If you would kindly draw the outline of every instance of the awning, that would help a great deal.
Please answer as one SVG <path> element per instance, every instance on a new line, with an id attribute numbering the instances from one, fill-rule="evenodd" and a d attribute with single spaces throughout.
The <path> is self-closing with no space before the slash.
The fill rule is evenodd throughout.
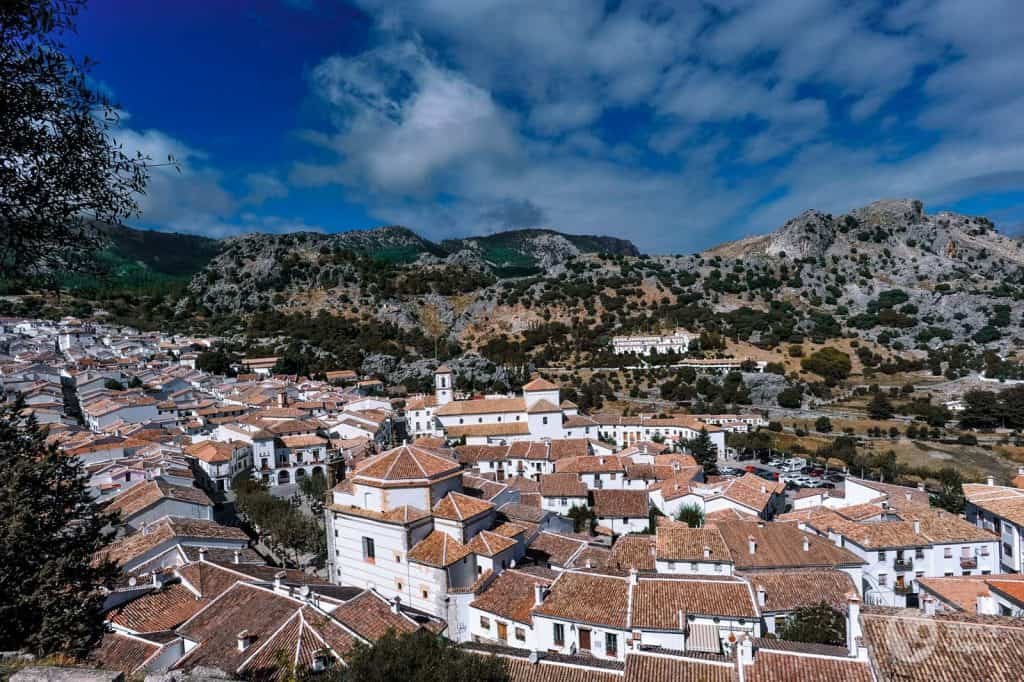
<path id="1" fill-rule="evenodd" d="M 691 651 L 697 651 L 711 653 L 721 653 L 721 640 L 718 626 L 714 624 L 704 623 L 690 623 L 688 626 L 688 635 L 686 641 L 686 650 Z"/>

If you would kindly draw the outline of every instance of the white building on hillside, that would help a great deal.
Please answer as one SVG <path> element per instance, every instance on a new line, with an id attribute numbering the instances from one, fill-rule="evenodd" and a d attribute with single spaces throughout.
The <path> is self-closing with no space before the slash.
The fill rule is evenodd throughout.
<path id="1" fill-rule="evenodd" d="M 665 353 L 669 352 L 684 353 L 688 350 L 690 342 L 690 335 L 682 329 L 678 329 L 667 335 L 641 335 L 615 336 L 612 340 L 612 346 L 614 354 L 626 354 L 630 353 L 644 356 L 648 356 L 654 353 Z"/>

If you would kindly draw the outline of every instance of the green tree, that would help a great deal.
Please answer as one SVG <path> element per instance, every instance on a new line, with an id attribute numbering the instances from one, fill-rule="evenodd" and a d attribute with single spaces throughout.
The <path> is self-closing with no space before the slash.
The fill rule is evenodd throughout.
<path id="1" fill-rule="evenodd" d="M 77 656 L 86 654 L 105 631 L 101 611 L 104 598 L 98 589 L 117 575 L 117 566 L 105 560 L 93 561 L 112 538 L 107 525 L 118 520 L 104 515 L 92 499 L 80 461 L 45 443 L 46 434 L 33 419 L 21 417 L 24 403 L 20 400 L 0 406 L 0 650 L 27 650 L 38 656 L 61 652 Z"/>
<path id="2" fill-rule="evenodd" d="M 827 384 L 833 385 L 849 377 L 852 365 L 849 355 L 832 347 L 828 346 L 817 351 L 801 360 L 801 367 L 806 371 L 817 374 L 823 378 Z"/>
<path id="3" fill-rule="evenodd" d="M 104 381 L 104 387 L 109 390 L 116 391 L 124 391 L 125 387 L 120 381 L 110 378 L 109 378 Z"/>
<path id="4" fill-rule="evenodd" d="M 939 473 L 939 479 L 942 485 L 941 491 L 935 500 L 935 504 L 939 507 L 955 514 L 962 514 L 966 502 L 963 490 L 963 479 L 959 471 L 951 467 L 944 467 Z"/>
<path id="5" fill-rule="evenodd" d="M 346 668 L 339 668 L 330 676 L 335 679 L 356 682 L 392 682 L 399 679 L 405 682 L 504 682 L 509 679 L 503 658 L 475 654 L 459 648 L 443 637 L 436 636 L 422 629 L 409 634 L 397 635 L 391 630 L 372 646 L 358 644 Z"/>
<path id="6" fill-rule="evenodd" d="M 890 419 L 893 415 L 894 409 L 892 404 L 886 395 L 882 391 L 877 391 L 867 405 L 867 413 L 870 418 L 876 420 L 883 420 Z"/>
<path id="7" fill-rule="evenodd" d="M 846 626 L 844 617 L 824 601 L 816 605 L 800 608 L 789 618 L 778 633 L 780 639 L 791 641 L 836 645 L 846 645 Z"/>
<path id="8" fill-rule="evenodd" d="M 718 475 L 717 459 L 718 455 L 717 448 L 712 441 L 708 433 L 706 428 L 702 427 L 697 437 L 689 441 L 687 445 L 697 462 L 703 467 L 705 474 L 712 475 Z"/>
<path id="9" fill-rule="evenodd" d="M 97 260 L 91 257 L 102 241 L 94 222 L 116 223 L 138 211 L 135 197 L 144 190 L 148 174 L 148 158 L 124 153 L 113 137 L 118 121 L 117 109 L 96 89 L 87 75 L 92 63 L 77 60 L 68 54 L 62 37 L 75 29 L 75 19 L 85 0 L 18 0 L 0 3 L 0 160 L 0 248 L 0 270 L 32 276 L 43 276 L 52 284 L 62 272 L 91 269 Z"/>
<path id="10" fill-rule="evenodd" d="M 573 522 L 575 532 L 579 533 L 584 532 L 592 533 L 597 523 L 597 518 L 593 511 L 589 507 L 582 505 L 575 505 L 568 511 L 567 515 Z"/>
<path id="11" fill-rule="evenodd" d="M 817 432 L 824 433 L 830 433 L 832 430 L 832 424 L 830 420 L 827 416 L 821 416 L 816 420 L 815 424 L 815 428 Z"/>
<path id="12" fill-rule="evenodd" d="M 200 352 L 196 359 L 195 366 L 197 370 L 219 375 L 233 376 L 234 372 L 232 368 L 233 363 L 238 361 L 238 357 L 220 348 L 212 350 Z"/>
<path id="13" fill-rule="evenodd" d="M 677 513 L 675 519 L 680 522 L 685 523 L 692 528 L 701 528 L 704 524 L 704 511 L 699 507 L 692 504 L 686 504 L 681 507 Z"/>
<path id="14" fill-rule="evenodd" d="M 778 394 L 777 399 L 778 404 L 782 407 L 790 409 L 797 409 L 802 406 L 803 388 L 801 385 L 797 384 L 784 389 Z"/>

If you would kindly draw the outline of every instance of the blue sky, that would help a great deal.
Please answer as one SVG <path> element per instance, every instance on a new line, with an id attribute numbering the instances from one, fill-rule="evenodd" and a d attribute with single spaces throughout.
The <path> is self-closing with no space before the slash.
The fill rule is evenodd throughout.
<path id="1" fill-rule="evenodd" d="M 1024 232 L 1024 5 L 1016 0 L 910 0 L 883 2 L 832 0 L 645 2 L 446 0 L 356 0 L 348 4 L 334 0 L 180 0 L 171 4 L 92 0 L 70 45 L 99 62 L 92 75 L 125 112 L 117 137 L 126 149 L 179 160 L 181 173 L 156 168 L 142 206 L 141 226 L 222 236 L 254 231 L 345 230 L 400 223 L 434 239 L 534 226 L 628 237 L 648 253 L 683 252 L 773 229 L 808 207 L 838 213 L 883 197 L 917 197 L 932 211 L 946 209 L 989 215 L 1006 232 Z"/>

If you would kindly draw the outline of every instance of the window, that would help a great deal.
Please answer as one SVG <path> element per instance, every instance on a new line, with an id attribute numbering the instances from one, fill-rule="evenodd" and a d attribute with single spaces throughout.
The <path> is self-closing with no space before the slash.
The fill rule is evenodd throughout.
<path id="1" fill-rule="evenodd" d="M 402 562 L 402 555 L 397 553 L 396 553 L 392 556 L 394 556 L 394 560 L 397 564 Z"/>
<path id="2" fill-rule="evenodd" d="M 399 581 L 396 581 L 396 588 L 398 591 L 402 591 L 403 589 L 403 583 Z"/>
<path id="3" fill-rule="evenodd" d="M 514 631 L 515 639 L 518 641 L 525 641 L 526 636 L 525 635 L 525 630 L 517 626 Z"/>
<path id="4" fill-rule="evenodd" d="M 490 621 L 488 617 L 480 616 L 480 627 L 485 630 L 490 630 Z"/>
<path id="5" fill-rule="evenodd" d="M 562 506 L 566 506 L 567 504 L 567 498 L 563 497 L 561 498 L 560 499 L 560 503 Z"/>
<path id="6" fill-rule="evenodd" d="M 375 562 L 375 550 L 374 539 L 367 537 L 363 537 L 362 540 L 363 560 L 371 563 Z"/>
<path id="7" fill-rule="evenodd" d="M 718 573 L 722 572 L 722 564 L 718 563 L 716 563 L 715 566 L 715 572 L 719 572 Z"/>
<path id="8" fill-rule="evenodd" d="M 691 572 L 697 572 L 698 568 L 698 564 L 695 562 L 691 562 L 690 564 L 690 568 Z"/>
<path id="9" fill-rule="evenodd" d="M 421 591 L 421 595 L 423 599 L 428 599 L 429 595 L 428 590 L 426 589 L 422 589 Z"/>
<path id="10" fill-rule="evenodd" d="M 674 571 L 675 569 L 675 562 L 673 561 L 669 561 L 668 564 L 668 570 L 670 571 Z"/>
<path id="11" fill-rule="evenodd" d="M 545 416 L 543 417 L 542 418 L 542 424 L 547 425 L 548 423 L 548 418 L 549 417 Z"/>
<path id="12" fill-rule="evenodd" d="M 888 584 L 887 583 L 888 575 L 883 573 L 878 575 L 878 582 L 880 586 L 884 586 Z"/>
<path id="13" fill-rule="evenodd" d="M 878 560 L 881 561 L 885 561 L 886 559 L 886 553 L 885 551 L 882 551 L 878 552 Z"/>
<path id="14" fill-rule="evenodd" d="M 953 555 L 951 547 L 945 547 L 944 550 L 944 558 L 952 558 Z"/>
<path id="15" fill-rule="evenodd" d="M 565 641 L 564 628 L 563 624 L 557 623 L 553 625 L 553 638 L 555 646 L 564 646 Z"/>
<path id="16" fill-rule="evenodd" d="M 606 633 L 605 638 L 605 649 L 606 655 L 610 657 L 617 656 L 618 647 L 617 646 L 617 635 L 614 633 Z"/>

